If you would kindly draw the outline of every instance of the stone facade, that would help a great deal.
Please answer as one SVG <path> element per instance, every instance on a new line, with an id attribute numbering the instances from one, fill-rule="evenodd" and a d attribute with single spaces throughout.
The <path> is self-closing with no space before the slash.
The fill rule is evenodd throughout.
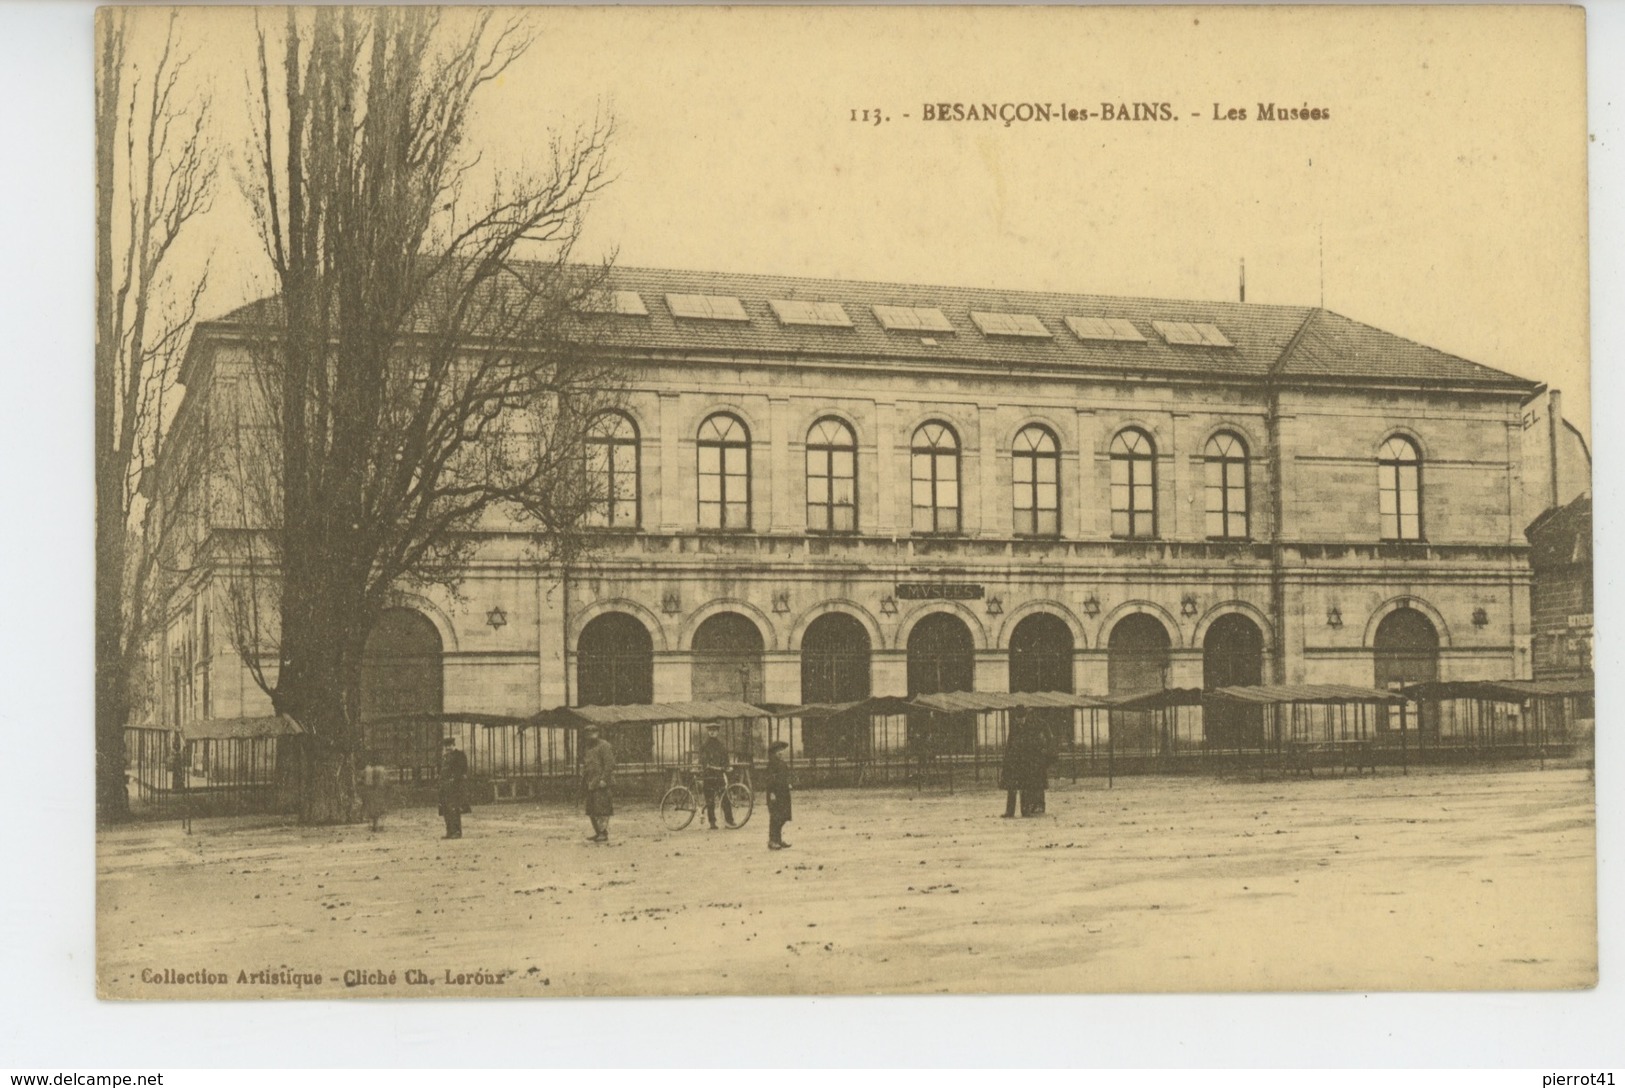
<path id="1" fill-rule="evenodd" d="M 1436 634 L 1435 674 L 1443 679 L 1529 676 L 1531 623 L 1521 407 L 1534 385 L 1311 309 L 1041 295 L 726 276 L 706 277 L 699 288 L 744 300 L 747 323 L 674 319 L 665 292 L 696 289 L 695 274 L 630 271 L 620 279 L 655 316 L 605 319 L 663 324 L 628 336 L 626 415 L 637 431 L 638 528 L 604 533 L 593 559 L 569 571 L 533 569 L 522 533 L 492 524 L 459 594 L 402 595 L 399 605 L 425 616 L 438 636 L 444 710 L 524 714 L 580 699 L 582 634 L 597 617 L 622 613 L 647 631 L 651 697 L 660 703 L 720 692 L 737 663 L 741 696 L 789 704 L 818 697 L 804 686 L 803 641 L 820 616 L 841 612 L 867 633 L 868 687 L 874 695 L 910 693 L 910 638 L 926 617 L 947 612 L 969 633 L 975 690 L 1010 690 L 1012 634 L 1026 617 L 1047 613 L 1065 626 L 1072 688 L 1101 693 L 1113 685 L 1114 633 L 1127 616 L 1150 616 L 1167 640 L 1166 659 L 1134 675 L 1188 688 L 1226 674 L 1219 659 L 1237 650 L 1209 636 L 1222 616 L 1241 615 L 1259 636 L 1257 676 L 1265 682 L 1378 683 L 1380 628 L 1392 613 L 1418 614 Z M 230 649 L 206 567 L 178 599 L 154 717 L 263 715 L 268 705 Z M 700 428 L 717 412 L 729 413 L 748 430 L 749 529 L 723 532 L 700 529 Z M 806 437 L 817 421 L 835 418 L 856 436 L 856 532 L 809 532 Z M 913 531 L 915 435 L 925 422 L 947 423 L 957 436 L 959 533 L 930 536 Z M 1016 532 L 1017 434 L 1039 424 L 1058 445 L 1058 534 L 1027 537 Z M 1113 439 L 1130 427 L 1151 440 L 1155 535 L 1114 537 Z M 1398 436 L 1419 456 L 1420 540 L 1384 540 L 1378 454 Z M 220 389 L 239 390 L 240 333 L 229 321 L 200 329 L 189 366 L 189 411 L 202 411 Z M 1210 439 L 1229 434 L 1244 448 L 1245 532 L 1212 539 Z M 842 301 L 854 328 L 828 331 L 829 345 L 776 321 L 765 300 L 789 297 Z M 915 307 L 937 302 L 954 332 L 903 336 L 873 327 L 872 302 L 889 297 Z M 1024 343 L 980 332 L 976 309 L 1038 315 L 1049 337 L 1024 364 Z M 1128 315 L 1145 344 L 1091 344 L 1063 322 L 1068 314 Z M 1173 347 L 1151 323 L 1158 318 L 1213 322 L 1235 346 Z M 731 612 L 754 626 L 762 647 L 695 645 L 707 619 Z M 1123 637 L 1115 653 L 1144 655 Z M 799 338 L 776 350 L 775 330 Z"/>

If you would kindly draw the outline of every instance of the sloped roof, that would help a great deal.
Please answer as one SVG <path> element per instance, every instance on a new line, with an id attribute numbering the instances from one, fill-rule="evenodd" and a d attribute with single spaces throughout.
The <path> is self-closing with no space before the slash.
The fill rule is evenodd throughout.
<path id="1" fill-rule="evenodd" d="M 530 725 L 572 728 L 590 725 L 653 724 L 680 722 L 704 722 L 772 716 L 771 709 L 729 699 L 658 704 L 600 705 L 555 708 L 541 712 L 527 720 Z"/>
<path id="2" fill-rule="evenodd" d="M 1284 376 L 1365 379 L 1390 379 L 1405 382 L 1442 381 L 1532 387 L 1538 384 L 1429 347 L 1326 310 L 1313 309 L 1290 348 L 1282 356 L 1278 372 Z"/>
<path id="3" fill-rule="evenodd" d="M 1249 303 L 1161 299 L 627 267 L 610 272 L 608 288 L 637 293 L 647 314 L 602 313 L 583 318 L 605 345 L 625 350 L 684 355 L 931 361 L 1126 376 L 1188 376 L 1265 379 L 1272 374 L 1285 381 L 1429 384 L 1529 391 L 1539 384 L 1442 352 L 1322 309 Z M 939 309 L 953 332 L 907 331 L 884 328 L 874 310 L 877 305 Z M 677 316 L 668 295 L 708 295 L 739 299 L 746 321 Z M 840 303 L 851 324 L 793 324 L 782 321 L 771 301 Z M 1066 318 L 1125 318 L 1144 336 L 1144 341 L 1082 340 L 1067 323 Z M 1234 346 L 1169 344 L 1152 322 L 1212 323 Z M 972 313 L 1026 315 L 1036 318 L 1050 336 L 1000 335 L 985 331 Z M 216 326 L 260 324 L 275 318 L 277 301 L 265 298 L 215 321 Z"/>
<path id="4" fill-rule="evenodd" d="M 1065 692 L 1038 692 L 1016 693 L 988 692 L 945 692 L 916 696 L 913 700 L 914 705 L 930 710 L 953 713 L 1045 708 L 1078 709 L 1098 708 L 1104 705 L 1101 700 L 1091 696 Z"/>
<path id="5" fill-rule="evenodd" d="M 1224 686 L 1208 693 L 1208 698 L 1253 704 L 1293 704 L 1397 703 L 1406 701 L 1402 695 L 1388 691 L 1342 684 L 1298 684 L 1294 685 Z"/>
<path id="6" fill-rule="evenodd" d="M 274 737 L 298 734 L 304 731 L 294 719 L 286 715 L 273 715 L 254 717 L 196 719 L 183 723 L 179 730 L 188 740 L 211 740 Z"/>
<path id="7" fill-rule="evenodd" d="M 1564 506 L 1547 509 L 1529 525 L 1524 534 L 1532 546 L 1530 561 L 1536 571 L 1592 562 L 1592 501 L 1589 493 L 1584 493 Z"/>

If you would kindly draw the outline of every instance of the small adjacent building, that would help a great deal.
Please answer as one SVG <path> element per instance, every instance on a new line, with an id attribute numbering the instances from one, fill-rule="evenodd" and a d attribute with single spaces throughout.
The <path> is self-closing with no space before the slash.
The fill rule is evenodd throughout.
<path id="1" fill-rule="evenodd" d="M 1548 509 L 1532 522 L 1526 531 L 1531 546 L 1530 559 L 1533 575 L 1531 599 L 1534 679 L 1543 680 L 1591 679 L 1593 675 L 1593 582 L 1591 497 L 1587 492 L 1561 506 Z"/>

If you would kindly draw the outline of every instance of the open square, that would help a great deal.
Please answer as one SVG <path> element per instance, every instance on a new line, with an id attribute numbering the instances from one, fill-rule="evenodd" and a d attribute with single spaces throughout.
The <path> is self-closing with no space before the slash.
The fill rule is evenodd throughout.
<path id="1" fill-rule="evenodd" d="M 476 808 L 461 841 L 444 842 L 432 807 L 391 812 L 377 835 L 362 826 L 310 828 L 248 820 L 199 820 L 189 837 L 173 822 L 104 829 L 99 836 L 99 973 L 102 995 L 115 998 L 634 995 L 909 992 L 1060 992 L 1587 987 L 1596 983 L 1594 786 L 1585 770 L 1516 764 L 1484 770 L 1287 779 L 1144 777 L 1057 785 L 1042 818 L 1004 820 L 999 792 L 799 791 L 788 852 L 768 852 L 763 812 L 741 830 L 667 832 L 646 800 L 619 801 L 609 845 L 587 843 L 588 821 L 565 805 L 498 804 Z"/>

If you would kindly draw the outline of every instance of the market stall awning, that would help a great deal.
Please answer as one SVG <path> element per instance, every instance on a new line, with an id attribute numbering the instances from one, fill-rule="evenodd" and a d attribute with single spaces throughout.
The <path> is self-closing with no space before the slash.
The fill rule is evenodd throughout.
<path id="1" fill-rule="evenodd" d="M 191 721 L 181 725 L 179 732 L 189 741 L 275 737 L 304 733 L 303 728 L 293 719 L 285 714 L 268 716 L 221 719 L 217 718 Z"/>
<path id="2" fill-rule="evenodd" d="M 1207 692 L 1208 699 L 1258 705 L 1311 704 L 1398 703 L 1406 701 L 1402 693 L 1349 685 L 1325 684 L 1300 684 L 1290 685 L 1228 686 Z"/>
<path id="3" fill-rule="evenodd" d="M 911 702 L 917 707 L 928 710 L 948 713 L 981 712 L 1020 709 L 1086 709 L 1103 707 L 1106 703 L 1096 697 L 1067 692 L 1010 692 L 947 692 L 916 696 Z"/>
<path id="4" fill-rule="evenodd" d="M 777 710 L 775 716 L 801 718 L 807 720 L 818 720 L 848 714 L 873 717 L 904 714 L 917 708 L 908 699 L 896 696 L 876 696 L 861 700 L 833 703 L 816 703 Z"/>
<path id="5" fill-rule="evenodd" d="M 541 712 L 526 721 L 528 725 L 576 728 L 587 725 L 652 724 L 679 722 L 703 722 L 774 716 L 772 712 L 756 705 L 737 701 L 716 700 L 690 702 L 600 706 L 560 707 Z"/>
<path id="6" fill-rule="evenodd" d="M 1102 704 L 1118 710 L 1153 710 L 1179 706 L 1197 706 L 1202 704 L 1204 693 L 1200 688 L 1168 688 L 1122 693 L 1101 697 Z"/>
<path id="7" fill-rule="evenodd" d="M 388 715 L 363 719 L 362 726 L 386 726 L 420 724 L 450 724 L 463 723 L 491 727 L 523 725 L 529 721 L 529 717 L 481 712 L 444 712 L 431 714 L 408 714 Z"/>
<path id="8" fill-rule="evenodd" d="M 1402 689 L 1405 695 L 1414 700 L 1468 699 L 1520 704 L 1531 699 L 1589 696 L 1594 694 L 1594 680 L 1577 678 L 1558 680 L 1478 680 L 1432 681 L 1410 685 Z"/>

